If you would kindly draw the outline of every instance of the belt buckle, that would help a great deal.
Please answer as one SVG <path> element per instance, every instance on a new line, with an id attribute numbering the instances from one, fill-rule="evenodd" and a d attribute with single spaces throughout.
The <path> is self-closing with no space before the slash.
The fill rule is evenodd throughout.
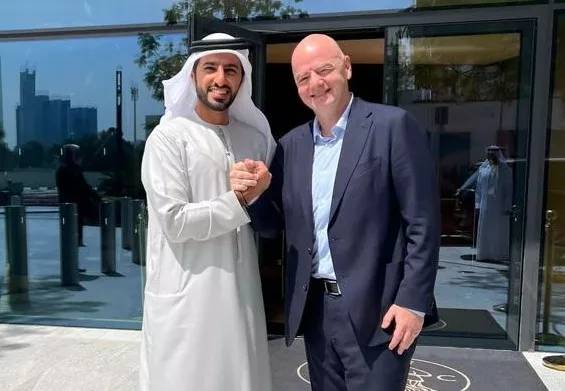
<path id="1" fill-rule="evenodd" d="M 324 289 L 326 294 L 333 296 L 341 296 L 341 291 L 338 283 L 335 281 L 324 280 Z M 331 285 L 329 284 L 335 284 L 336 289 L 337 287 L 337 292 L 330 291 L 327 287 Z"/>

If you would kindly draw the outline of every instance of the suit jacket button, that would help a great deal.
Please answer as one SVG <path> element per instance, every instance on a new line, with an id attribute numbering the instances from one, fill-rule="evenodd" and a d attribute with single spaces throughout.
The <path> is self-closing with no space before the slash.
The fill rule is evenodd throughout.
<path id="1" fill-rule="evenodd" d="M 308 283 L 304 283 L 303 286 L 303 290 L 306 291 L 308 290 Z"/>
<path id="2" fill-rule="evenodd" d="M 310 248 L 308 248 L 307 251 L 310 256 L 312 253 L 312 249 Z"/>

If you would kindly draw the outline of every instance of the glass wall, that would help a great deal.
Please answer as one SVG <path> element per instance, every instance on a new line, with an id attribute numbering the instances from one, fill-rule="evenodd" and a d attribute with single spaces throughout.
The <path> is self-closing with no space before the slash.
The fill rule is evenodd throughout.
<path id="1" fill-rule="evenodd" d="M 291 0 L 281 3 L 280 8 L 273 5 L 278 2 L 264 1 L 256 1 L 257 6 L 251 9 L 245 6 L 241 6 L 252 2 L 244 0 L 233 2 L 234 14 L 227 13 L 232 17 L 237 15 L 241 17 L 246 17 L 258 15 L 266 16 L 292 14 L 302 16 L 329 13 L 369 11 L 394 10 L 404 11 L 408 9 L 414 9 L 436 7 L 461 7 L 483 5 L 509 5 L 519 3 L 534 3 L 537 1 L 527 0 L 379 0 L 378 2 L 373 0 L 353 0 L 344 2 L 321 0 Z M 547 2 L 547 0 L 541 0 L 540 2 Z"/>
<path id="2" fill-rule="evenodd" d="M 24 204 L 27 216 L 23 219 L 9 208 L 0 215 L 0 322 L 18 322 L 139 328 L 142 308 L 143 264 L 133 217 L 144 195 L 138 178 L 144 140 L 162 113 L 160 80 L 172 74 L 185 57 L 185 33 L 160 36 L 150 34 L 91 38 L 0 42 L 0 206 Z M 351 86 L 356 95 L 371 101 L 397 104 L 412 112 L 425 127 L 437 159 L 442 199 L 442 245 L 437 295 L 443 322 L 426 331 L 428 335 L 477 337 L 516 342 L 519 316 L 525 183 L 531 82 L 528 63 L 532 58 L 531 31 L 493 22 L 472 24 L 468 29 L 437 29 L 432 25 L 424 32 L 405 27 L 391 28 L 385 43 L 385 30 L 366 32 L 357 38 L 349 31 L 339 42 L 354 59 L 354 76 Z M 0 3 L 0 25 L 2 30 L 171 22 L 183 23 L 187 14 L 186 2 L 172 0 L 70 1 L 41 2 L 26 0 Z M 558 21 L 551 141 L 548 163 L 547 202 L 549 230 L 545 260 L 554 263 L 541 271 L 545 278 L 540 301 L 552 304 L 540 307 L 540 330 L 559 335 L 563 319 L 560 291 L 565 264 L 559 252 L 560 196 L 563 180 L 559 167 L 562 149 L 559 132 L 565 129 L 563 60 L 564 17 Z M 349 12 L 538 3 L 530 0 L 400 0 L 331 2 L 310 0 L 281 2 L 263 1 L 198 2 L 211 7 L 199 11 L 228 19 Z M 289 72 L 289 55 L 293 43 L 267 44 L 266 85 L 266 111 L 277 136 L 312 116 L 298 101 Z M 87 200 L 77 211 L 83 245 L 78 250 L 78 283 L 63 287 L 62 281 L 69 249 L 59 212 L 59 201 L 71 200 L 79 182 Z M 262 270 L 269 322 L 282 329 L 282 277 L 281 242 L 262 242 Z M 65 189 L 64 173 L 70 165 L 74 176 L 68 193 Z M 113 204 L 114 212 L 99 218 L 102 205 Z M 281 113 L 277 98 L 297 107 Z M 27 241 L 24 250 L 13 246 L 24 234 Z M 115 253 L 116 266 L 102 262 Z M 108 230 L 113 216 L 116 231 Z M 496 246 L 485 247 L 484 237 Z"/>
<path id="3" fill-rule="evenodd" d="M 413 2 L 415 8 L 438 7 L 458 7 L 472 5 L 508 5 L 518 3 L 535 3 L 536 1 L 526 0 L 459 0 L 414 0 Z M 547 0 L 543 1 L 537 1 L 538 3 L 543 3 L 548 1 Z"/>
<path id="4" fill-rule="evenodd" d="M 344 2 L 316 0 L 305 0 L 294 3 L 291 1 L 287 2 L 300 13 L 311 15 L 325 13 L 368 11 L 391 10 L 400 10 L 424 8 L 437 7 L 463 7 L 473 5 L 505 5 L 519 3 L 532 3 L 532 0 L 434 0 L 381 0 L 377 2 L 369 0 L 356 0 Z"/>
<path id="5" fill-rule="evenodd" d="M 26 218 L 10 215 L 18 206 L 6 207 L 0 219 L 0 322 L 18 322 L 139 328 L 142 312 L 142 258 L 139 231 L 134 229 L 144 196 L 139 177 L 139 167 L 145 138 L 163 112 L 158 78 L 154 71 L 156 57 L 142 51 L 143 45 L 158 40 L 168 44 L 169 64 L 184 57 L 184 34 L 157 37 L 152 35 L 34 41 L 1 42 L 0 50 L 0 205 L 24 205 Z M 74 236 L 67 222 L 70 217 L 59 214 L 59 202 L 77 203 L 78 224 Z M 78 275 L 74 275 L 73 254 L 78 245 Z M 27 247 L 19 248 L 13 244 L 22 242 L 27 238 Z"/>
<path id="6" fill-rule="evenodd" d="M 413 114 L 427 133 L 439 170 L 442 216 L 442 238 L 436 294 L 441 321 L 424 332 L 425 337 L 450 337 L 450 343 L 467 344 L 472 339 L 488 339 L 491 346 L 514 348 L 518 339 L 524 203 L 531 81 L 532 41 L 532 26 L 528 24 L 492 24 L 403 26 L 388 28 L 386 43 L 382 31 L 358 37 L 351 36 L 338 42 L 352 60 L 353 72 L 350 87 L 355 95 L 373 102 L 399 105 Z M 290 58 L 295 42 L 267 44 L 266 91 L 266 113 L 276 137 L 311 118 L 312 113 L 299 102 L 291 77 Z M 278 287 L 282 278 L 282 270 L 278 256 L 263 257 L 263 286 Z M 275 323 L 282 318 L 282 295 L 278 290 L 272 289 L 264 292 L 268 321 Z M 286 111 L 279 110 L 283 101 Z"/>
<path id="7" fill-rule="evenodd" d="M 423 335 L 467 337 L 497 339 L 500 346 L 517 344 L 520 295 L 523 220 L 526 170 L 526 148 L 529 131 L 529 91 L 531 87 L 531 73 L 527 69 L 533 54 L 530 49 L 532 35 L 518 26 L 493 24 L 489 26 L 463 25 L 457 26 L 393 27 L 388 34 L 385 85 L 386 101 L 404 108 L 414 115 L 427 133 L 439 172 L 442 222 L 442 235 L 436 296 L 441 322 L 427 330 Z"/>
<path id="8" fill-rule="evenodd" d="M 556 20 L 555 43 L 555 57 L 553 67 L 553 93 L 551 97 L 550 114 L 550 132 L 546 163 L 546 197 L 543 254 L 543 263 L 540 273 L 540 285 L 538 326 L 539 336 L 538 341 L 539 345 L 559 346 L 565 350 L 565 14 L 561 14 Z"/>

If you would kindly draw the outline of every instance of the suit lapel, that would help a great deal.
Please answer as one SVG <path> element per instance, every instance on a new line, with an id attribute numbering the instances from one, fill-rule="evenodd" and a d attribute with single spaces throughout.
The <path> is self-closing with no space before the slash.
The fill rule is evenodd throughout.
<path id="1" fill-rule="evenodd" d="M 352 105 L 344 137 L 334 184 L 329 220 L 331 224 L 335 213 L 339 205 L 349 181 L 351 174 L 356 166 L 364 147 L 372 121 L 370 117 L 371 112 L 367 110 L 365 104 L 357 98 L 355 98 Z"/>
<path id="2" fill-rule="evenodd" d="M 300 195 L 300 199 L 306 221 L 313 226 L 312 186 L 312 173 L 314 149 L 313 137 L 311 132 L 312 120 L 310 122 L 304 125 L 301 132 L 296 146 L 297 150 L 295 155 L 298 159 L 294 168 L 298 179 L 295 183 L 299 186 L 305 186 L 301 189 L 297 189 Z"/>

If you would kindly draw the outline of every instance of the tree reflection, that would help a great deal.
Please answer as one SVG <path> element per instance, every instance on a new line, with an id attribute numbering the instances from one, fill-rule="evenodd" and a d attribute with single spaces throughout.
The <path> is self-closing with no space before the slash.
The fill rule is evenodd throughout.
<path id="1" fill-rule="evenodd" d="M 279 17 L 284 18 L 294 15 L 307 15 L 304 11 L 294 6 L 303 0 L 292 0 L 287 4 L 279 0 L 232 0 L 228 1 L 206 0 L 189 0 L 177 2 L 169 8 L 164 10 L 164 21 L 169 25 L 183 24 L 189 26 L 191 14 L 206 17 L 213 17 L 229 21 L 239 21 L 254 17 L 269 18 Z M 181 69 L 187 56 L 188 48 L 188 39 L 184 38 L 180 43 L 175 43 L 158 34 L 143 33 L 138 35 L 139 54 L 135 61 L 139 66 L 145 68 L 144 81 L 152 92 L 153 99 L 163 100 L 163 92 L 162 81 L 171 77 Z"/>

